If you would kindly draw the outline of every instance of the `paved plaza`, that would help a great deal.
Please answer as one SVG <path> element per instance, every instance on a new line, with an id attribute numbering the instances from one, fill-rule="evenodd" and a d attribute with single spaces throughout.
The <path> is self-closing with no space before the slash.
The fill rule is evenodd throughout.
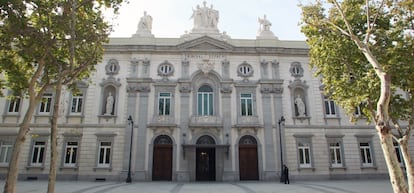
<path id="1" fill-rule="evenodd" d="M 60 181 L 56 183 L 56 193 L 144 193 L 280 193 L 367 193 L 391 193 L 392 189 L 389 180 L 353 180 L 335 181 L 297 181 L 290 184 L 284 184 L 276 182 L 249 181 L 247 182 L 188 182 L 184 183 L 178 182 L 134 182 L 130 184 L 122 182 L 96 182 L 74 181 Z M 18 181 L 17 193 L 45 193 L 47 190 L 47 181 Z M 4 185 L 4 181 L 1 181 L 2 188 Z"/>

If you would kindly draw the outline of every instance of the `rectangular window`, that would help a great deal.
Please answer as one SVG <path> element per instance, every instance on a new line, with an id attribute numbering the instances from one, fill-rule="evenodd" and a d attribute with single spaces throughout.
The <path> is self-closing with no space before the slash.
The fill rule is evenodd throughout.
<path id="1" fill-rule="evenodd" d="M 373 165 L 373 161 L 371 151 L 370 144 L 368 143 L 360 143 L 360 153 L 362 165 L 364 167 L 372 167 Z"/>
<path id="2" fill-rule="evenodd" d="M 21 100 L 20 98 L 16 98 L 12 100 L 10 100 L 8 111 L 10 113 L 15 113 L 19 112 Z"/>
<path id="3" fill-rule="evenodd" d="M 12 153 L 13 143 L 10 141 L 2 141 L 0 144 L 0 165 L 8 165 L 9 162 L 11 158 Z"/>
<path id="4" fill-rule="evenodd" d="M 311 152 L 310 145 L 307 143 L 305 143 L 299 142 L 298 145 L 299 162 L 299 166 L 302 167 L 307 168 L 312 167 L 311 162 Z"/>
<path id="5" fill-rule="evenodd" d="M 324 96 L 325 113 L 325 115 L 329 117 L 336 116 L 336 112 L 335 105 L 334 101 L 329 99 L 327 96 Z"/>
<path id="6" fill-rule="evenodd" d="M 98 167 L 110 167 L 111 153 L 111 147 L 112 143 L 110 142 L 103 142 L 103 141 L 99 143 L 99 148 L 98 163 Z"/>
<path id="7" fill-rule="evenodd" d="M 78 143 L 79 142 L 70 141 L 68 142 L 66 142 L 65 153 L 64 162 L 64 166 L 67 167 L 75 167 L 77 162 Z"/>
<path id="8" fill-rule="evenodd" d="M 362 116 L 363 115 L 360 105 L 356 107 L 355 110 L 354 115 L 357 116 Z"/>
<path id="9" fill-rule="evenodd" d="M 50 93 L 45 93 L 43 96 L 43 98 L 40 104 L 39 114 L 40 113 L 49 113 L 51 112 L 52 100 L 52 94 Z"/>
<path id="10" fill-rule="evenodd" d="M 78 94 L 73 94 L 72 97 L 71 110 L 71 114 L 78 114 L 82 113 L 83 101 L 83 94 L 81 93 L 76 93 Z"/>
<path id="11" fill-rule="evenodd" d="M 170 115 L 171 101 L 171 94 L 169 93 L 159 93 L 158 107 L 159 111 L 159 115 Z"/>
<path id="12" fill-rule="evenodd" d="M 33 147 L 32 154 L 31 165 L 34 166 L 42 166 L 43 164 L 45 153 L 45 141 L 35 141 Z"/>
<path id="13" fill-rule="evenodd" d="M 253 114 L 253 99 L 252 94 L 241 94 L 240 98 L 241 102 L 241 115 L 244 116 L 252 116 Z"/>
<path id="14" fill-rule="evenodd" d="M 329 143 L 330 157 L 330 162 L 332 167 L 343 167 L 343 164 L 341 150 L 341 144 L 338 142 L 334 143 Z"/>
<path id="15" fill-rule="evenodd" d="M 207 116 L 213 115 L 213 93 L 211 92 L 198 92 L 198 115 Z"/>

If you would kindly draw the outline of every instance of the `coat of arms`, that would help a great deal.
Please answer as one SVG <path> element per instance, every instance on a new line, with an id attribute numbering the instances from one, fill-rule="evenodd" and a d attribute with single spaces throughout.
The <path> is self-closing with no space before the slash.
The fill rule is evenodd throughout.
<path id="1" fill-rule="evenodd" d="M 206 74 L 210 72 L 210 71 L 214 69 L 214 62 L 209 60 L 210 59 L 203 59 L 201 64 L 200 62 L 198 65 L 198 67 L 199 69 L 205 73 L 203 74 Z"/>

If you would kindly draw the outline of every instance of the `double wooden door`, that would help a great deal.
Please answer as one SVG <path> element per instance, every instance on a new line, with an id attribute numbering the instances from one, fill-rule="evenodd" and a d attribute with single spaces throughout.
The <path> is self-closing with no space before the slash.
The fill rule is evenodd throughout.
<path id="1" fill-rule="evenodd" d="M 171 181 L 172 179 L 172 145 L 170 144 L 156 144 L 155 146 L 154 144 L 153 161 L 152 180 L 157 181 Z"/>

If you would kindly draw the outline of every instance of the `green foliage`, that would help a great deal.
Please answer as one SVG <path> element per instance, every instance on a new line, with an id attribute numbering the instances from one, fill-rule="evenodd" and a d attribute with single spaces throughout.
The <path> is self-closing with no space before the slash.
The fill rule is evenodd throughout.
<path id="1" fill-rule="evenodd" d="M 362 104 L 364 114 L 372 121 L 376 112 L 376 103 L 380 96 L 380 80 L 376 74 L 375 70 L 355 43 L 345 32 L 347 27 L 338 10 L 318 1 L 314 4 L 302 5 L 302 32 L 306 35 L 310 50 L 310 64 L 316 69 L 316 75 L 321 77 L 327 95 L 343 108 L 352 116 L 357 106 Z M 405 120 L 412 119 L 411 112 L 413 107 L 414 69 L 414 19 L 414 4 L 413 0 L 387 1 L 382 5 L 376 1 L 369 1 L 368 8 L 365 0 L 343 0 L 340 4 L 346 18 L 349 22 L 353 33 L 360 41 L 364 42 L 385 71 L 391 75 L 391 80 L 393 93 L 390 103 L 390 117 L 397 120 Z M 369 14 L 369 19 L 367 19 L 367 10 Z"/>
<path id="2" fill-rule="evenodd" d="M 103 44 L 107 42 L 109 33 L 112 28 L 104 20 L 102 12 L 104 8 L 111 8 L 116 12 L 123 0 L 46 0 L 13 0 L 11 1 L 0 1 L 0 21 L 3 23 L 0 26 L 0 71 L 4 76 L 4 80 L 0 81 L 0 86 L 5 87 L 17 93 L 27 93 L 30 84 L 35 82 L 35 87 L 37 91 L 44 87 L 49 87 L 55 85 L 58 79 L 63 78 L 65 84 L 71 83 L 75 79 L 80 79 L 88 77 L 90 72 L 94 70 L 94 65 L 98 63 L 102 57 L 103 53 Z M 36 77 L 36 71 L 40 76 Z"/>

